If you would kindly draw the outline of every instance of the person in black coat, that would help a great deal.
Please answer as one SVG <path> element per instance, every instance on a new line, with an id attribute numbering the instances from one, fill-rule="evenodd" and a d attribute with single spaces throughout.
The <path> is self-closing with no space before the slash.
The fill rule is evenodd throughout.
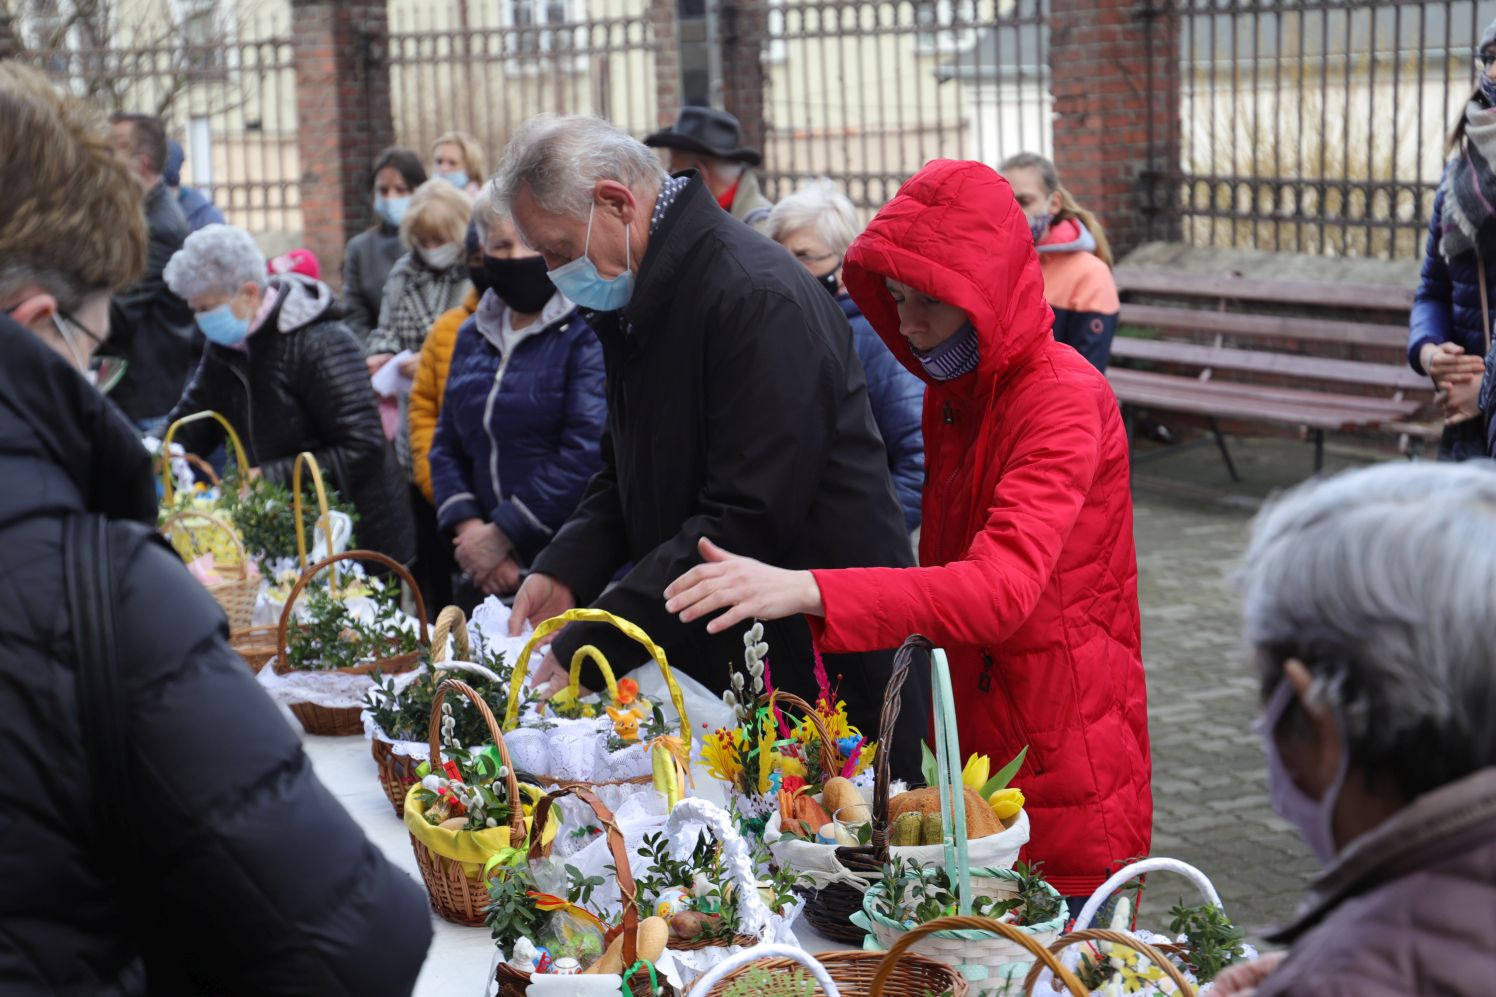
<path id="1" fill-rule="evenodd" d="M 122 379 L 110 394 L 113 401 L 144 431 L 160 434 L 164 416 L 179 399 L 201 345 L 186 302 L 170 291 L 162 277 L 164 266 L 180 247 L 191 230 L 181 207 L 162 178 L 169 149 L 162 121 L 149 115 L 117 114 L 112 119 L 111 139 L 118 153 L 147 189 L 144 206 L 149 233 L 149 253 L 145 271 L 136 282 L 114 295 L 110 316 L 111 337 L 102 353 L 124 359 L 128 364 Z"/>
<path id="2" fill-rule="evenodd" d="M 140 192 L 98 134 L 86 106 L 28 68 L 0 61 L 0 147 L 33 151 L 0 162 L 0 481 L 0 743 L 6 760 L 0 803 L 0 994 L 404 995 L 413 987 L 432 934 L 424 891 L 383 858 L 314 774 L 295 734 L 227 643 L 225 615 L 155 532 L 156 496 L 150 460 L 125 416 L 81 376 L 107 332 L 108 292 L 137 278 L 147 254 Z M 72 594 L 104 583 L 112 593 L 102 612 Z M 107 620 L 113 627 L 112 653 L 83 653 Z M 74 198 L 47 199 L 61 177 L 73 184 Z"/>
<path id="3" fill-rule="evenodd" d="M 721 211 L 697 174 L 669 178 L 648 149 L 615 127 L 594 119 L 540 117 L 517 132 L 495 181 L 499 201 L 509 207 L 520 235 L 546 258 L 554 284 L 584 309 L 604 348 L 608 410 L 601 472 L 591 480 L 578 509 L 537 558 L 516 597 L 511 626 L 540 621 L 578 602 L 608 610 L 642 627 L 681 669 L 718 692 L 728 688 L 730 668 L 742 669 L 745 625 L 711 636 L 702 621 L 688 626 L 666 611 L 663 594 L 668 583 L 702 560 L 698 545 L 704 538 L 735 551 L 734 543 L 781 567 L 807 568 L 826 560 L 840 566 L 910 566 L 912 554 L 847 321 L 832 297 L 784 249 Z M 890 653 L 828 656 L 825 663 L 855 725 L 875 737 L 892 659 Z M 814 701 L 813 650 L 808 624 L 798 617 L 765 624 L 773 684 Z M 618 671 L 642 663 L 645 654 L 631 640 L 602 624 L 572 624 L 558 635 L 534 682 L 555 688 L 578 646 L 596 644 Z M 888 749 L 896 777 L 916 778 L 929 718 L 924 676 L 906 685 L 897 733 Z M 609 580 L 627 563 L 630 569 L 606 592 Z"/>
<path id="4" fill-rule="evenodd" d="M 332 291 L 323 283 L 292 272 L 267 278 L 263 256 L 248 233 L 230 226 L 209 226 L 191 235 L 164 272 L 168 283 L 192 305 L 208 343 L 193 379 L 169 420 L 210 409 L 222 413 L 241 435 L 250 461 L 267 479 L 289 485 L 296 454 L 311 450 L 331 485 L 357 509 L 355 536 L 359 547 L 376 550 L 404 563 L 414 558 L 414 533 L 403 476 L 386 441 L 360 349 L 351 332 L 338 319 Z M 207 420 L 182 427 L 174 438 L 190 452 L 205 456 L 222 442 L 223 431 L 217 422 Z"/>

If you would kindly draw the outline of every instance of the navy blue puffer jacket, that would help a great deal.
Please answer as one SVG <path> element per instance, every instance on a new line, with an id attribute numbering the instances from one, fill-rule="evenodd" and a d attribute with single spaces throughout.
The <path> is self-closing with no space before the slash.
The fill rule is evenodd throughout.
<path id="1" fill-rule="evenodd" d="M 600 439 L 607 416 L 602 348 L 578 310 L 556 294 L 532 328 L 521 333 L 508 358 L 504 356 L 500 335 L 504 306 L 490 290 L 481 301 L 478 312 L 459 328 L 430 459 L 440 528 L 450 533 L 457 524 L 474 517 L 496 524 L 513 544 L 520 563 L 527 566 L 573 512 L 589 479 L 601 468 Z"/>
<path id="2" fill-rule="evenodd" d="M 1451 342 L 1461 345 L 1469 356 L 1482 356 L 1486 352 L 1476 255 L 1472 252 L 1447 262 L 1440 250 L 1444 193 L 1442 189 L 1436 196 L 1420 283 L 1411 312 L 1408 354 L 1411 367 L 1419 373 L 1426 373 L 1419 360 L 1419 354 L 1425 344 Z M 1485 263 L 1491 314 L 1496 315 L 1496 254 L 1490 254 Z"/>
<path id="3" fill-rule="evenodd" d="M 863 366 L 867 382 L 869 402 L 888 454 L 889 471 L 908 531 L 913 532 L 921 523 L 921 504 L 924 479 L 924 451 L 921 417 L 925 385 L 895 358 L 850 297 L 844 294 L 837 298 L 852 328 L 855 348 Z"/>

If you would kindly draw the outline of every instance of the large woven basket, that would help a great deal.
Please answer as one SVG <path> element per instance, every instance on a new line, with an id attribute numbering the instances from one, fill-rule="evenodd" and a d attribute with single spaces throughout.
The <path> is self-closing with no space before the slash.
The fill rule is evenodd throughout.
<path id="1" fill-rule="evenodd" d="M 484 875 L 470 875 L 459 861 L 438 854 L 411 833 L 411 844 L 434 910 L 447 921 L 470 926 L 482 926 L 485 922 L 490 899 Z M 428 734 L 428 748 L 433 770 L 439 767 L 440 751 L 441 706 L 449 692 L 456 692 L 468 698 L 483 716 L 506 773 L 504 777 L 506 793 L 512 812 L 508 826 L 510 846 L 519 848 L 527 833 L 518 779 L 497 722 L 488 706 L 470 685 L 456 679 L 447 679 L 439 687 L 433 702 Z M 407 794 L 407 800 L 416 789 L 413 785 Z M 532 826 L 545 827 L 543 823 L 532 822 Z M 413 810 L 407 821 L 416 819 Z M 457 831 L 457 835 L 474 833 Z"/>
<path id="2" fill-rule="evenodd" d="M 660 669 L 679 717 L 682 765 L 691 755 L 692 733 L 682 692 L 672 673 L 664 650 L 652 641 L 641 628 L 604 610 L 594 609 L 573 609 L 544 621 L 536 628 L 520 653 L 513 672 L 504 721 L 504 731 L 512 731 L 519 725 L 519 712 L 531 654 L 548 638 L 571 622 L 595 622 L 608 623 L 643 647 Z M 590 660 L 600 669 L 613 699 L 617 697 L 617 685 L 613 670 L 601 652 L 595 646 L 587 645 L 576 650 L 570 663 L 569 692 L 574 699 L 580 692 L 580 671 L 584 662 Z M 594 788 L 598 786 L 651 786 L 654 779 L 646 774 L 627 779 L 578 781 L 558 778 L 553 775 L 536 773 L 537 781 L 563 788 Z"/>
<path id="3" fill-rule="evenodd" d="M 376 728 L 370 739 L 371 753 L 375 762 L 381 787 L 398 816 L 403 817 L 405 798 L 410 788 L 420 780 L 416 772 L 421 759 L 395 753 L 392 741 Z M 460 607 L 448 606 L 439 613 L 431 632 L 430 667 L 435 671 L 439 663 L 445 660 L 448 637 L 452 636 L 456 660 L 468 660 L 471 656 L 471 646 L 466 617 Z"/>
<path id="4" fill-rule="evenodd" d="M 1056 956 L 1032 936 L 1011 925 L 987 918 L 968 916 L 951 916 L 937 919 L 918 926 L 908 932 L 888 950 L 874 978 L 870 993 L 871 997 L 881 995 L 909 951 L 937 934 L 959 933 L 967 937 L 984 933 L 1005 940 L 1023 951 L 1034 960 L 1035 965 L 1051 971 L 1057 981 L 1075 997 L 1086 997 L 1088 991 L 1070 970 L 1064 967 Z M 900 990 L 892 992 L 903 995 L 909 991 Z"/>
<path id="5" fill-rule="evenodd" d="M 882 953 L 854 951 L 817 952 L 811 957 L 819 964 L 844 997 L 869 997 L 873 992 L 874 981 L 883 965 L 893 962 L 893 969 L 882 984 L 882 992 L 901 997 L 921 997 L 948 994 L 952 997 L 966 997 L 970 986 L 958 971 L 922 956 L 906 952 L 893 959 Z M 777 974 L 793 972 L 805 965 L 802 958 L 783 955 L 757 958 L 751 964 L 737 967 L 713 982 L 704 977 L 690 997 L 722 997 L 730 986 L 757 969 Z M 703 991 L 700 986 L 709 982 L 711 986 Z"/>
<path id="6" fill-rule="evenodd" d="M 205 587 L 225 613 L 231 633 L 245 630 L 250 627 L 261 582 L 258 572 L 251 574 L 249 558 L 238 532 L 230 523 L 211 512 L 184 507 L 172 513 L 160 526 L 159 532 L 175 542 L 179 537 L 189 550 L 200 550 L 202 533 L 211 531 L 219 532 L 229 537 L 238 551 L 238 563 L 220 567 L 220 581 L 205 583 Z"/>
<path id="7" fill-rule="evenodd" d="M 273 667 L 279 675 L 291 671 L 287 653 L 294 608 L 297 600 L 316 575 L 329 566 L 342 561 L 373 561 L 391 570 L 406 586 L 416 604 L 421 645 L 430 644 L 425 609 L 417 583 L 403 565 L 377 551 L 357 550 L 333 555 L 318 562 L 301 575 L 289 594 L 282 611 L 277 634 L 277 651 Z M 361 706 L 327 707 L 308 702 L 290 703 L 291 710 L 308 734 L 331 736 L 356 736 L 362 734 Z M 384 658 L 377 658 L 350 667 L 333 670 L 340 674 L 365 675 L 373 673 L 397 674 L 415 668 L 425 651 L 420 651 Z"/>
<path id="8" fill-rule="evenodd" d="M 1178 950 L 1178 946 L 1154 946 L 1129 933 L 1110 929 L 1089 928 L 1070 932 L 1049 945 L 1050 953 L 1058 954 L 1075 945 L 1095 942 L 1106 943 L 1134 950 L 1158 967 L 1174 983 L 1176 997 L 1196 997 L 1197 992 L 1166 953 L 1166 949 Z M 1023 981 L 1023 994 L 1032 995 L 1059 992 L 1058 981 L 1052 981 L 1049 987 L 1040 985 L 1039 980 L 1049 965 L 1036 960 Z"/>
<path id="9" fill-rule="evenodd" d="M 652 987 L 649 968 L 639 963 L 636 945 L 639 916 L 635 900 L 637 889 L 632 874 L 624 838 L 615 821 L 613 813 L 589 790 L 575 787 L 564 787 L 551 792 L 537 804 L 532 821 L 532 827 L 544 827 L 554 803 L 565 796 L 574 796 L 590 806 L 606 833 L 608 845 L 613 857 L 623 909 L 622 924 L 622 953 L 624 966 L 633 969 L 628 978 L 629 991 L 639 997 L 655 994 L 665 997 L 675 997 L 677 991 L 666 981 L 659 979 L 657 987 Z M 499 962 L 494 979 L 498 985 L 498 997 L 525 997 L 532 975 L 506 962 Z M 541 840 L 543 836 L 536 834 L 530 844 L 529 857 L 532 861 L 549 855 L 550 847 Z"/>

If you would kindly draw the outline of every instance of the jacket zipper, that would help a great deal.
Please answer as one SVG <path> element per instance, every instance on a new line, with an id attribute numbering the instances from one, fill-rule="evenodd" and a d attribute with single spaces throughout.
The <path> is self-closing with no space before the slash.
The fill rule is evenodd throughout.
<path id="1" fill-rule="evenodd" d="M 984 668 L 978 678 L 978 689 L 984 692 L 989 692 L 994 674 L 1008 704 L 1013 728 L 1017 730 L 1028 749 L 1026 763 L 1036 775 L 1043 773 L 1044 767 L 1039 753 L 1018 708 L 1005 673 L 996 666 L 994 657 L 988 649 L 982 648 L 981 653 Z M 1001 764 L 1007 764 L 1005 758 Z"/>
<path id="2" fill-rule="evenodd" d="M 503 501 L 503 494 L 498 469 L 498 443 L 493 431 L 492 418 L 497 396 L 501 388 L 503 377 L 515 348 L 511 349 L 501 356 L 501 363 L 495 375 L 493 384 L 485 405 L 484 422 L 484 430 L 490 442 L 489 468 L 491 481 L 494 491 L 496 504 Z M 487 510 L 491 516 L 493 510 Z"/>

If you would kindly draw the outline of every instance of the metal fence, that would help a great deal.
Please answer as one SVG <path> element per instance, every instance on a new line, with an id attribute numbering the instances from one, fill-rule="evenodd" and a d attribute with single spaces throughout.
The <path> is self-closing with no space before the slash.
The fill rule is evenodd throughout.
<path id="1" fill-rule="evenodd" d="M 1198 245 L 1246 247 L 1330 255 L 1418 258 L 1445 158 L 1445 137 L 1472 92 L 1475 79 L 1473 52 L 1482 29 L 1496 14 L 1496 2 L 1383 0 L 1155 0 L 1160 13 L 1150 22 L 1166 43 L 1177 39 L 1181 62 L 1181 152 L 1179 173 L 1161 179 L 1174 187 L 1162 199 L 1186 241 Z"/>
<path id="2" fill-rule="evenodd" d="M 256 232 L 299 232 L 301 228 L 295 82 L 288 12 L 263 11 L 226 20 L 210 10 L 208 16 L 141 18 L 117 24 L 108 5 L 96 5 L 99 14 L 66 18 L 30 17 L 18 23 L 16 57 L 35 66 L 106 113 L 118 111 L 151 113 L 160 116 L 187 152 L 182 183 L 205 191 L 231 222 Z"/>
<path id="3" fill-rule="evenodd" d="M 397 140 L 426 156 L 436 136 L 458 128 L 476 137 L 487 153 L 491 169 L 510 133 L 524 120 L 542 111 L 601 116 L 641 136 L 656 126 L 658 104 L 656 62 L 662 44 L 674 44 L 672 39 L 657 39 L 647 0 L 507 0 L 497 3 L 445 0 L 420 6 L 391 3 L 389 55 L 393 111 Z"/>
<path id="4" fill-rule="evenodd" d="M 1050 152 L 1051 136 L 1048 0 L 769 0 L 765 50 L 766 186 L 771 199 L 788 194 L 802 178 L 822 174 L 838 180 L 861 209 L 872 210 L 888 201 L 903 181 L 929 160 L 940 157 L 971 158 L 994 164 L 1020 151 Z"/>

